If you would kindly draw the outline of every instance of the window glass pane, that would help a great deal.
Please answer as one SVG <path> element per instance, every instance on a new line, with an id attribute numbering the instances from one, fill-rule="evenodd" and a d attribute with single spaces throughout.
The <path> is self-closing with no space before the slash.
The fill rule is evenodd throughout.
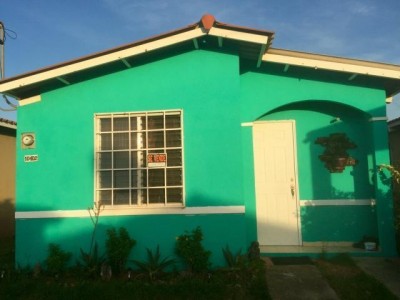
<path id="1" fill-rule="evenodd" d="M 148 205 L 147 204 L 147 189 L 140 189 L 137 191 L 138 195 L 138 204 Z"/>
<path id="2" fill-rule="evenodd" d="M 98 169 L 110 169 L 112 168 L 111 161 L 112 163 L 111 156 L 112 158 L 112 153 L 110 152 L 104 152 L 102 153 L 98 153 L 97 156 L 97 163 Z"/>
<path id="3" fill-rule="evenodd" d="M 129 187 L 129 171 L 125 171 L 114 171 L 114 187 L 116 188 L 120 188 Z"/>
<path id="4" fill-rule="evenodd" d="M 133 189 L 131 191 L 131 204 L 133 205 L 137 205 L 138 203 L 139 193 L 140 191 Z"/>
<path id="5" fill-rule="evenodd" d="M 102 171 L 98 172 L 98 187 L 101 188 L 111 188 L 112 186 L 112 172 L 110 171 Z"/>
<path id="6" fill-rule="evenodd" d="M 114 152 L 114 168 L 129 168 L 129 152 L 127 151 L 123 151 L 119 152 Z"/>
<path id="7" fill-rule="evenodd" d="M 135 132 L 131 133 L 131 149 L 142 149 L 145 147 L 146 143 L 146 134 L 143 132 Z"/>
<path id="8" fill-rule="evenodd" d="M 97 192 L 98 196 L 97 198 L 99 202 L 101 202 L 102 205 L 111 205 L 111 190 L 102 190 Z"/>
<path id="9" fill-rule="evenodd" d="M 116 205 L 121 204 L 119 205 L 126 204 L 124 205 L 129 204 L 129 190 L 114 190 L 114 195 L 113 204 Z"/>
<path id="10" fill-rule="evenodd" d="M 178 168 L 180 169 L 167 169 L 167 186 L 178 186 L 182 185 L 182 169 Z"/>
<path id="11" fill-rule="evenodd" d="M 138 188 L 147 186 L 147 170 L 135 170 L 131 172 L 131 187 L 138 187 Z"/>
<path id="12" fill-rule="evenodd" d="M 136 113 L 124 113 L 101 115 L 97 116 L 96 157 L 96 200 L 111 205 L 130 205 L 165 204 L 172 203 L 179 204 L 183 203 L 183 178 L 182 121 L 181 113 L 176 111 L 158 111 L 160 112 Z M 147 165 L 147 153 L 167 153 L 167 165 Z"/>
<path id="13" fill-rule="evenodd" d="M 165 203 L 165 194 L 164 189 L 149 189 L 149 203 L 153 204 L 156 203 Z"/>
<path id="14" fill-rule="evenodd" d="M 166 146 L 169 147 L 180 147 L 181 145 L 181 134 L 180 130 L 175 130 L 171 131 L 166 131 Z"/>
<path id="15" fill-rule="evenodd" d="M 150 187 L 163 186 L 165 185 L 164 170 L 165 169 L 149 169 L 148 172 L 148 183 Z"/>
<path id="16" fill-rule="evenodd" d="M 131 167 L 134 168 L 140 168 L 145 167 L 146 155 L 147 152 L 145 151 L 132 151 L 131 154 Z"/>
<path id="17" fill-rule="evenodd" d="M 132 189 L 131 192 L 131 204 L 134 205 L 147 205 L 147 190 L 145 189 Z"/>
<path id="18" fill-rule="evenodd" d="M 167 115 L 165 116 L 166 128 L 180 128 L 180 115 L 176 115 L 176 114 L 174 115 Z"/>
<path id="19" fill-rule="evenodd" d="M 164 132 L 162 131 L 156 131 L 154 132 L 148 132 L 148 148 L 163 148 L 164 146 Z"/>
<path id="20" fill-rule="evenodd" d="M 116 131 L 128 131 L 129 129 L 129 119 L 128 117 L 124 117 L 118 118 L 120 117 L 113 119 L 113 130 Z"/>
<path id="21" fill-rule="evenodd" d="M 182 188 L 168 188 L 167 191 L 167 202 L 170 203 L 183 203 L 183 195 Z"/>
<path id="22" fill-rule="evenodd" d="M 100 130 L 98 131 L 102 132 L 111 131 L 111 119 L 109 118 L 101 118 L 100 121 Z"/>
<path id="23" fill-rule="evenodd" d="M 182 164 L 182 150 L 180 149 L 176 149 L 172 150 L 167 150 L 167 160 L 168 166 L 181 166 Z"/>
<path id="24" fill-rule="evenodd" d="M 129 149 L 129 133 L 115 133 L 113 136 L 114 139 L 113 144 L 113 148 L 114 150 Z"/>
<path id="25" fill-rule="evenodd" d="M 154 129 L 163 129 L 164 127 L 163 115 L 151 115 L 153 116 L 148 116 L 148 128 L 149 130 Z"/>
<path id="26" fill-rule="evenodd" d="M 147 129 L 146 128 L 146 117 L 144 116 L 133 116 L 130 118 L 131 120 L 130 126 L 131 130 L 135 131 L 139 131 Z"/>
<path id="27" fill-rule="evenodd" d="M 156 149 L 149 151 L 149 154 L 156 153 L 165 153 L 164 149 Z"/>
<path id="28" fill-rule="evenodd" d="M 111 138 L 111 134 L 109 133 L 105 134 L 101 134 L 100 137 L 100 150 L 110 150 L 112 149 Z"/>

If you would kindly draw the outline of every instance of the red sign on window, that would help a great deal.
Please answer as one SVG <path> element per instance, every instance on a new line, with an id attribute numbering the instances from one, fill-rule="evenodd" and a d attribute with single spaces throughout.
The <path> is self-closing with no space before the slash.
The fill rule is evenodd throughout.
<path id="1" fill-rule="evenodd" d="M 150 167 L 165 167 L 167 163 L 167 154 L 165 153 L 149 153 L 147 156 L 147 166 Z"/>

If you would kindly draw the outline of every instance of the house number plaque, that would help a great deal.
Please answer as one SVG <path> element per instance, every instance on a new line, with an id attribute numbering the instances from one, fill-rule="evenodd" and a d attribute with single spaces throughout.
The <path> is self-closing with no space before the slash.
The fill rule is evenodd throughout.
<path id="1" fill-rule="evenodd" d="M 25 155 L 24 158 L 24 162 L 37 162 L 38 160 L 38 155 L 36 154 L 34 155 Z"/>

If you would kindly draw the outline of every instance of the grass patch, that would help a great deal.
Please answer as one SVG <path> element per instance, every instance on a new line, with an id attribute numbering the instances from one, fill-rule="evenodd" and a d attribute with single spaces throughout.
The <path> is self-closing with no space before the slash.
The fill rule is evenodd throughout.
<path id="1" fill-rule="evenodd" d="M 347 255 L 340 255 L 329 259 L 320 259 L 315 262 L 317 266 L 330 285 L 341 299 L 397 299 L 384 285 L 358 268 L 355 262 Z"/>

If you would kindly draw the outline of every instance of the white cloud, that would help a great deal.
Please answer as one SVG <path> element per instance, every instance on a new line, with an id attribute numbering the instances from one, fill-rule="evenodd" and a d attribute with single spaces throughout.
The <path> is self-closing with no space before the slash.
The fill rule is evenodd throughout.
<path id="1" fill-rule="evenodd" d="M 368 16 L 374 14 L 376 9 L 374 4 L 373 4 L 369 1 L 351 1 L 349 7 L 350 12 L 351 12 L 357 15 L 364 16 Z"/>

